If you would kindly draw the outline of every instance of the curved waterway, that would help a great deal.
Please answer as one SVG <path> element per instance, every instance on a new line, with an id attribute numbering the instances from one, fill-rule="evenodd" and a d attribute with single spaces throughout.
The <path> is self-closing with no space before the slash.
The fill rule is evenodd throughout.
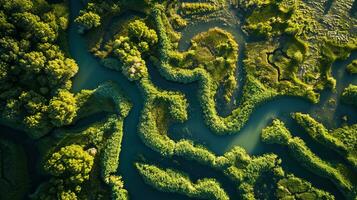
<path id="1" fill-rule="evenodd" d="M 348 123 L 356 123 L 357 117 L 357 112 L 350 107 L 340 104 L 339 96 L 344 88 L 350 83 L 357 84 L 357 77 L 346 73 L 345 68 L 348 63 L 357 58 L 357 52 L 353 52 L 347 60 L 335 62 L 333 66 L 333 75 L 337 80 L 336 92 L 328 91 L 322 91 L 321 100 L 318 104 L 313 104 L 301 98 L 287 97 L 279 97 L 257 107 L 246 124 L 239 133 L 228 136 L 217 136 L 204 124 L 203 115 L 197 96 L 198 86 L 197 82 L 185 85 L 171 82 L 164 79 L 155 67 L 149 67 L 149 72 L 155 85 L 163 89 L 181 91 L 186 95 L 189 103 L 189 120 L 184 123 L 174 124 L 170 127 L 169 134 L 174 139 L 188 138 L 206 146 L 219 156 L 236 145 L 243 146 L 250 155 L 259 155 L 270 152 L 277 153 L 282 160 L 284 169 L 310 181 L 316 186 L 324 189 L 336 195 L 336 199 L 343 198 L 330 181 L 317 176 L 304 169 L 287 153 L 284 147 L 263 144 L 260 140 L 260 134 L 262 129 L 271 123 L 272 119 L 279 118 L 285 122 L 293 134 L 303 138 L 309 147 L 321 157 L 344 162 L 339 156 L 320 145 L 312 141 L 304 133 L 291 119 L 290 113 L 295 112 L 309 113 L 323 122 L 327 127 L 332 128 L 340 126 L 342 116 L 348 116 Z M 144 183 L 132 163 L 138 161 L 144 161 L 166 167 L 173 167 L 189 173 L 193 180 L 206 177 L 217 178 L 224 188 L 233 199 L 237 199 L 237 193 L 232 183 L 220 173 L 194 162 L 189 162 L 179 158 L 171 159 L 164 159 L 144 145 L 137 134 L 137 126 L 143 105 L 143 99 L 135 83 L 129 81 L 119 72 L 113 71 L 103 67 L 97 59 L 88 52 L 86 41 L 77 31 L 77 25 L 71 23 L 69 29 L 70 54 L 75 59 L 79 67 L 79 71 L 73 80 L 73 91 L 77 92 L 83 89 L 93 89 L 102 83 L 109 80 L 117 82 L 133 104 L 133 108 L 124 123 L 124 135 L 120 160 L 119 174 L 123 176 L 125 187 L 129 192 L 132 200 L 154 200 L 161 199 L 180 200 L 189 198 L 181 195 L 159 192 Z M 219 27 L 232 33 L 236 39 L 240 48 L 237 75 L 239 86 L 234 94 L 237 99 L 240 95 L 241 89 L 244 78 L 241 61 L 245 44 L 243 34 L 237 25 L 232 26 L 218 22 L 201 23 L 191 25 L 184 30 L 182 39 L 179 46 L 181 50 L 186 50 L 189 46 L 190 39 L 199 32 L 206 31 L 210 28 Z M 19 132 L 5 127 L 0 127 L 1 132 L 8 132 L 4 137 L 24 146 L 27 151 L 29 147 L 20 141 Z M 73 22 L 82 7 L 80 0 L 70 0 L 71 15 L 69 19 Z M 227 115 L 234 106 L 232 103 L 219 110 L 222 115 Z M 29 159 L 39 153 L 30 147 Z M 334 98 L 338 106 L 330 105 L 327 100 Z M 82 120 L 92 122 L 100 117 L 94 116 L 89 119 Z M 89 123 L 78 123 L 77 126 L 84 126 Z M 36 170 L 31 167 L 30 172 Z M 223 105 L 217 104 L 219 108 Z M 33 160 L 28 164 L 31 166 Z M 34 182 L 39 183 L 41 179 Z M 325 152 L 324 155 L 318 152 Z"/>
<path id="2" fill-rule="evenodd" d="M 301 98 L 287 97 L 280 97 L 259 106 L 252 114 L 247 124 L 240 132 L 230 136 L 218 136 L 211 132 L 203 120 L 203 113 L 199 104 L 197 96 L 198 82 L 184 85 L 167 81 L 161 77 L 155 67 L 149 67 L 149 72 L 155 85 L 164 89 L 184 92 L 189 102 L 189 119 L 186 123 L 175 124 L 170 127 L 169 134 L 174 139 L 188 138 L 205 145 L 214 152 L 220 155 L 237 145 L 244 147 L 250 154 L 257 155 L 267 152 L 275 152 L 282 158 L 284 168 L 288 171 L 305 178 L 317 186 L 325 189 L 340 197 L 339 193 L 329 181 L 325 181 L 300 167 L 286 152 L 285 148 L 274 147 L 261 143 L 260 138 L 261 130 L 271 122 L 274 117 L 284 120 L 293 133 L 302 137 L 313 150 L 319 149 L 319 151 L 330 152 L 325 148 L 309 140 L 291 120 L 290 113 L 299 111 L 309 113 L 315 116 L 319 115 L 321 120 L 330 127 L 336 127 L 340 123 L 331 123 L 338 121 L 345 115 L 349 116 L 350 122 L 355 122 L 357 118 L 356 112 L 346 106 L 340 105 L 336 108 L 327 105 L 327 101 L 331 98 L 335 98 L 338 106 L 339 101 L 338 94 L 350 83 L 357 84 L 356 78 L 345 73 L 345 67 L 352 59 L 357 58 L 357 53 L 353 53 L 348 60 L 334 63 L 333 68 L 333 74 L 337 81 L 337 90 L 334 94 L 330 91 L 322 92 L 320 103 L 314 105 Z M 152 151 L 143 144 L 137 133 L 137 125 L 143 105 L 143 100 L 138 89 L 134 83 L 130 82 L 119 72 L 113 71 L 105 68 L 88 52 L 85 39 L 78 34 L 76 25 L 72 23 L 69 30 L 69 38 L 71 55 L 79 65 L 79 71 L 73 81 L 73 90 L 78 91 L 82 89 L 93 89 L 102 83 L 108 80 L 116 81 L 121 87 L 134 105 L 124 124 L 124 133 L 119 172 L 123 177 L 126 187 L 130 193 L 131 199 L 187 199 L 183 196 L 159 192 L 144 183 L 132 164 L 136 161 L 144 159 L 148 162 L 155 163 L 164 167 L 172 167 L 181 169 L 190 174 L 193 179 L 208 177 L 216 177 L 232 197 L 237 196 L 234 186 L 222 175 L 196 163 L 192 163 L 179 159 L 174 161 L 160 158 L 159 154 Z M 202 23 L 191 25 L 184 30 L 179 46 L 180 50 L 186 50 L 189 46 L 190 39 L 199 32 L 206 31 L 210 28 L 219 27 L 232 33 L 240 47 L 237 74 L 239 85 L 235 96 L 238 97 L 244 80 L 244 74 L 241 63 L 245 46 L 245 39 L 238 25 L 231 26 L 216 20 L 216 22 Z M 77 16 L 81 7 L 80 1 L 71 0 L 71 21 Z M 222 115 L 229 112 L 235 105 L 228 105 Z M 340 160 L 342 159 L 331 155 L 329 158 Z"/>

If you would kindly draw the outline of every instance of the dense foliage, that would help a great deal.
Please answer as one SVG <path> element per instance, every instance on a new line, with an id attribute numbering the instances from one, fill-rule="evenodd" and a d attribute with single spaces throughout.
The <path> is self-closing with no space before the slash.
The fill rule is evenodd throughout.
<path id="1" fill-rule="evenodd" d="M 50 156 L 45 165 L 45 170 L 50 174 L 54 176 L 60 177 L 66 181 L 76 184 L 79 184 L 89 179 L 89 174 L 92 168 L 93 164 L 93 157 L 88 153 L 83 150 L 83 148 L 77 145 L 72 145 L 65 147 L 61 148 L 60 151 L 56 152 Z"/>
<path id="2" fill-rule="evenodd" d="M 357 72 L 357 59 L 353 60 L 348 66 L 347 64 L 347 71 L 352 74 L 356 74 Z"/>
<path id="3" fill-rule="evenodd" d="M 190 131 L 184 123 L 191 124 L 190 114 L 197 111 L 186 98 L 187 93 L 196 93 L 206 125 L 216 134 L 234 134 L 242 130 L 257 107 L 280 96 L 301 97 L 318 104 L 321 91 L 338 89 L 332 68 L 334 61 L 347 59 L 357 47 L 356 19 L 353 14 L 357 4 L 351 0 L 320 1 L 286 0 L 201 0 L 196 1 L 162 0 L 84 0 L 80 2 L 56 0 L 0 0 L 0 123 L 25 131 L 30 137 L 13 134 L 14 142 L 0 137 L 0 199 L 24 199 L 29 192 L 32 199 L 118 199 L 128 200 L 130 195 L 124 184 L 132 189 L 134 177 L 127 172 L 128 166 L 136 168 L 143 182 L 162 192 L 178 193 L 192 199 L 241 199 L 245 200 L 262 199 L 335 199 L 329 192 L 339 193 L 326 186 L 327 192 L 315 187 L 303 173 L 308 171 L 339 189 L 344 198 L 355 200 L 357 195 L 357 153 L 357 124 L 351 124 L 350 112 L 343 117 L 344 121 L 340 128 L 328 129 L 308 114 L 293 113 L 294 125 L 299 125 L 305 137 L 293 135 L 282 120 L 274 119 L 271 125 L 262 130 L 261 141 L 275 146 L 254 148 L 247 150 L 239 146 L 222 150 L 221 156 L 215 153 L 193 134 L 171 134 L 171 125 L 183 124 L 186 130 Z M 120 74 L 118 79 L 123 86 L 110 82 L 103 83 L 96 88 L 75 93 L 71 91 L 72 79 L 79 69 L 70 54 L 81 58 L 77 52 L 69 51 L 67 39 L 68 7 L 78 3 L 84 6 L 72 22 L 79 30 L 89 50 L 104 66 L 122 73 L 130 82 L 125 82 Z M 215 178 L 205 177 L 200 172 L 192 176 L 176 169 L 191 162 L 200 167 L 213 171 Z M 120 87 L 129 86 L 125 91 L 137 87 L 142 99 L 135 99 L 134 103 L 140 110 L 134 109 L 133 118 L 126 119 L 132 107 Z M 356 86 L 351 84 L 342 92 L 341 102 L 356 106 Z M 341 114 L 333 99 L 323 103 L 321 111 L 335 116 Z M 332 159 L 312 146 L 319 142 L 321 148 L 328 148 L 337 153 L 338 159 Z M 149 152 L 137 152 L 137 141 L 123 134 L 137 134 Z M 84 74 L 92 76 L 107 74 L 107 70 L 87 70 L 86 66 L 82 66 L 80 77 Z M 124 158 L 130 157 L 134 159 L 129 162 L 121 160 L 123 138 L 128 138 L 126 145 L 131 145 Z M 293 157 L 305 170 L 297 170 L 283 159 Z M 291 154 L 280 157 L 281 151 L 269 151 L 279 144 Z M 231 184 L 238 196 L 229 197 L 226 181 Z M 356 60 L 347 66 L 348 73 L 355 74 Z M 284 116 L 277 112 L 268 110 L 263 116 Z M 188 90 L 176 91 L 187 84 L 197 82 Z M 158 78 L 154 66 L 165 80 L 182 84 L 168 83 Z M 155 161 L 147 160 L 146 156 L 161 156 Z M 123 133 L 136 125 L 138 130 L 131 133 Z M 170 161 L 175 167 L 160 167 Z M 261 118 L 254 118 L 255 123 L 264 123 Z M 233 138 L 229 143 L 235 144 L 241 140 Z M 41 182 L 35 191 L 32 183 Z M 71 27 L 68 33 L 72 36 L 76 34 Z M 35 149 L 27 152 L 28 145 Z M 295 176 L 291 171 L 299 171 Z M 315 184 L 322 187 L 326 184 Z M 304 176 L 305 180 L 296 176 Z"/>
<path id="4" fill-rule="evenodd" d="M 214 179 L 201 179 L 196 181 L 198 182 L 193 183 L 188 176 L 181 172 L 170 169 L 162 169 L 152 165 L 141 164 L 137 163 L 136 166 L 139 172 L 146 182 L 156 188 L 162 191 L 173 192 L 180 193 L 196 199 L 228 200 L 229 198 L 225 191 L 221 188 L 219 183 Z"/>
<path id="5" fill-rule="evenodd" d="M 278 144 L 286 146 L 293 157 L 298 160 L 301 165 L 312 172 L 320 176 L 328 179 L 336 185 L 345 196 L 348 199 L 354 199 L 357 193 L 354 177 L 347 174 L 353 174 L 353 171 L 349 168 L 340 163 L 333 163 L 322 159 L 310 150 L 302 139 L 298 137 L 293 137 L 288 129 L 286 128 L 284 123 L 279 120 L 274 120 L 271 126 L 270 126 L 262 130 L 262 140 L 270 144 Z"/>
<path id="6" fill-rule="evenodd" d="M 334 199 L 334 197 L 327 193 L 318 189 L 312 187 L 311 184 L 299 178 L 289 175 L 288 177 L 279 181 L 276 193 L 277 193 L 277 198 L 282 199 L 330 199 Z"/>
<path id="7" fill-rule="evenodd" d="M 71 79 L 76 73 L 78 68 L 74 60 L 67 57 L 66 53 L 61 50 L 59 46 L 66 42 L 60 39 L 67 27 L 67 22 L 68 14 L 65 4 L 50 4 L 45 1 L 36 1 L 26 0 L 24 1 L 1 1 L 0 6 L 1 26 L 0 41 L 1 57 L 0 98 L 2 103 L 0 106 L 1 118 L 8 122 L 17 124 L 22 127 L 31 132 L 41 134 L 47 131 L 52 127 L 70 124 L 76 114 L 75 101 L 72 94 L 68 91 L 71 86 Z M 65 97 L 66 101 L 61 101 Z"/>
<path id="8" fill-rule="evenodd" d="M 128 199 L 128 193 L 124 188 L 124 184 L 117 172 L 119 165 L 119 155 L 121 151 L 121 146 L 123 134 L 123 122 L 131 108 L 131 104 L 115 83 L 108 82 L 91 91 L 82 91 L 78 97 L 81 106 L 79 112 L 81 116 L 101 112 L 114 112 L 115 114 L 108 116 L 105 121 L 91 125 L 87 127 L 78 129 L 74 128 L 68 130 L 64 129 L 56 131 L 53 135 L 42 140 L 40 145 L 44 159 L 44 169 L 46 173 L 52 175 L 50 180 L 40 185 L 33 197 L 35 199 L 51 199 L 55 198 L 62 199 L 70 198 L 87 199 L 103 197 L 107 198 L 111 197 L 115 199 Z"/>
<path id="9" fill-rule="evenodd" d="M 342 94 L 342 101 L 343 103 L 352 105 L 356 107 L 357 105 L 357 85 L 354 85 L 350 84 L 349 86 L 345 88 Z"/>
<path id="10" fill-rule="evenodd" d="M 92 170 L 94 158 L 79 145 L 71 145 L 63 147 L 58 151 L 53 153 L 48 159 L 44 166 L 45 171 L 53 176 L 53 177 L 47 184 L 42 186 L 34 198 L 38 199 L 59 199 L 63 200 L 68 199 L 77 199 L 79 194 L 82 191 L 81 184 L 88 180 L 91 170 Z"/>
<path id="11" fill-rule="evenodd" d="M 114 42 L 113 47 L 113 51 L 115 55 L 119 57 L 123 64 L 122 68 L 124 74 L 132 80 L 136 80 L 144 76 L 148 73 L 147 70 L 145 61 L 142 58 L 142 53 L 146 53 L 157 41 L 156 31 L 148 28 L 143 22 L 136 20 L 128 25 L 128 33 L 129 37 L 125 37 L 121 36 L 116 40 Z"/>
<path id="12" fill-rule="evenodd" d="M 295 113 L 293 116 L 296 121 L 299 125 L 303 127 L 310 136 L 312 138 L 316 141 L 334 150 L 340 154 L 356 168 L 357 168 L 357 157 L 356 153 L 357 141 L 357 124 L 349 126 L 346 125 L 340 128 L 329 131 L 320 123 L 315 120 L 307 114 Z"/>

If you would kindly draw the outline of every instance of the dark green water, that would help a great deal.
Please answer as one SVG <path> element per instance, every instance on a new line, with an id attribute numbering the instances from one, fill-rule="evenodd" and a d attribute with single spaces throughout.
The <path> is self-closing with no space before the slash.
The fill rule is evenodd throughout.
<path id="1" fill-rule="evenodd" d="M 338 200 L 341 195 L 329 181 L 316 176 L 300 167 L 294 159 L 286 153 L 286 149 L 278 146 L 266 145 L 260 141 L 261 129 L 270 124 L 273 118 L 278 118 L 286 122 L 292 132 L 305 140 L 308 146 L 322 157 L 344 162 L 342 159 L 327 149 L 311 141 L 293 122 L 289 116 L 291 112 L 306 112 L 314 116 L 331 128 L 339 126 L 341 117 L 345 115 L 349 116 L 349 123 L 355 123 L 357 119 L 357 112 L 350 107 L 339 104 L 339 95 L 344 87 L 351 83 L 357 84 L 357 78 L 345 73 L 345 67 L 349 62 L 357 57 L 357 52 L 354 52 L 348 60 L 336 62 L 333 67 L 333 74 L 337 81 L 336 93 L 329 91 L 322 92 L 320 103 L 314 105 L 301 98 L 285 97 L 279 97 L 256 108 L 245 127 L 240 132 L 230 136 L 218 136 L 213 133 L 204 124 L 202 112 L 197 96 L 198 84 L 194 83 L 183 85 L 164 80 L 155 67 L 149 67 L 149 72 L 155 85 L 164 89 L 184 92 L 190 104 L 189 111 L 189 120 L 181 124 L 175 124 L 170 127 L 170 135 L 173 139 L 188 138 L 205 145 L 214 152 L 220 155 L 237 145 L 242 146 L 252 155 L 260 155 L 266 152 L 275 152 L 282 158 L 284 169 L 308 180 L 316 186 L 335 194 Z M 107 69 L 100 64 L 87 50 L 86 42 L 82 36 L 77 33 L 77 26 L 72 23 L 69 30 L 70 53 L 79 66 L 79 71 L 73 81 L 73 91 L 77 92 L 83 89 L 93 89 L 102 83 L 108 80 L 116 81 L 133 103 L 133 108 L 124 123 L 124 135 L 120 160 L 119 174 L 123 176 L 125 186 L 133 200 L 151 200 L 164 199 L 177 200 L 188 199 L 184 196 L 159 192 L 144 183 L 132 164 L 145 158 L 147 162 L 157 164 L 161 166 L 177 168 L 189 173 L 193 179 L 208 177 L 215 177 L 220 181 L 225 189 L 233 199 L 238 199 L 235 189 L 231 182 L 221 174 L 201 165 L 180 159 L 164 159 L 144 145 L 137 134 L 137 125 L 143 105 L 143 100 L 137 87 L 134 83 L 128 81 L 121 73 Z M 244 37 L 238 26 L 231 27 L 219 21 L 192 25 L 183 31 L 183 37 L 179 48 L 184 51 L 189 45 L 188 41 L 196 34 L 214 27 L 219 27 L 233 33 L 240 47 L 237 75 L 240 85 L 236 92 L 236 98 L 239 98 L 242 84 L 244 80 L 244 72 L 241 65 L 242 52 L 244 48 Z M 70 4 L 71 8 L 71 22 L 77 16 L 82 5 L 79 0 L 72 0 Z M 17 131 L 1 127 L 1 132 L 13 132 L 6 136 L 28 149 L 32 146 L 20 141 L 25 138 L 17 136 L 12 138 L 11 134 Z M 236 105 L 220 105 L 216 106 L 222 108 L 222 115 L 227 115 Z M 338 106 L 326 106 L 329 98 L 336 98 Z M 35 154 L 37 150 L 30 150 L 29 157 Z M 93 121 L 98 115 L 83 121 Z M 81 123 L 77 126 L 81 126 L 88 123 Z M 39 183 L 40 179 L 34 181 Z M 35 170 L 30 168 L 30 172 Z"/>

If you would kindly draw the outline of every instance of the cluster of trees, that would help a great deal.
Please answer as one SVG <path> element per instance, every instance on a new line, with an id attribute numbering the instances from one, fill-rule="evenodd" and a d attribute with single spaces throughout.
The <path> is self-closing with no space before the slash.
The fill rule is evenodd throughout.
<path id="1" fill-rule="evenodd" d="M 226 193 L 221 187 L 219 183 L 214 179 L 210 179 L 206 178 L 197 180 L 197 182 L 193 183 L 188 176 L 182 172 L 170 169 L 162 169 L 156 166 L 146 164 L 136 163 L 135 165 L 141 175 L 146 183 L 161 191 L 166 192 L 170 192 L 179 193 L 195 199 L 201 199 L 224 200 L 229 200 L 229 197 Z"/>
<path id="2" fill-rule="evenodd" d="M 105 121 L 93 124 L 85 128 L 59 129 L 54 132 L 54 134 L 41 140 L 40 147 L 44 152 L 40 153 L 44 156 L 44 171 L 51 175 L 51 179 L 39 186 L 32 198 L 39 199 L 96 199 L 100 197 L 105 198 L 124 199 L 128 199 L 128 193 L 124 188 L 124 184 L 117 172 L 119 164 L 119 156 L 121 149 L 121 145 L 123 134 L 123 122 L 131 109 L 131 104 L 120 88 L 112 82 L 108 82 L 101 85 L 94 90 L 84 90 L 76 96 L 77 101 L 80 106 L 78 112 L 80 117 L 91 115 L 100 112 L 116 113 L 107 117 Z M 67 99 L 59 100 L 58 104 Z"/>
<path id="3" fill-rule="evenodd" d="M 32 132 L 45 132 L 53 126 L 59 126 L 70 124 L 72 119 L 76 115 L 75 100 L 68 91 L 71 86 L 71 78 L 76 74 L 78 67 L 74 60 L 68 58 L 58 45 L 64 42 L 59 40 L 59 36 L 64 33 L 67 26 L 67 20 L 68 14 L 67 9 L 64 4 L 50 4 L 45 1 L 20 0 L 10 1 L 3 0 L 0 4 L 0 38 L 0 47 L 1 51 L 0 62 L 0 98 L 2 103 L 0 106 L 1 117 L 11 123 L 21 125 Z M 65 101 L 58 103 L 64 98 L 69 98 Z"/>
<path id="4" fill-rule="evenodd" d="M 315 188 L 308 182 L 292 175 L 288 175 L 286 178 L 282 179 L 277 183 L 277 187 L 276 196 L 279 199 L 319 199 L 332 200 L 336 199 L 333 196 L 326 192 Z"/>
<path id="5" fill-rule="evenodd" d="M 119 0 L 121 1 L 115 0 L 89 0 L 86 4 L 85 8 L 80 11 L 80 15 L 76 18 L 75 22 L 76 22 L 80 25 L 79 30 L 80 33 L 84 33 L 86 31 L 90 30 L 99 26 L 103 24 L 103 21 L 107 20 L 128 10 L 132 10 L 145 13 L 150 13 L 150 7 L 157 3 L 162 1 L 160 0 Z"/>
<path id="6" fill-rule="evenodd" d="M 295 0 L 294 3 L 288 3 L 289 0 L 277 1 L 257 1 L 246 1 L 242 3 L 241 8 L 243 8 L 245 17 L 245 22 L 243 28 L 251 35 L 260 37 L 269 38 L 281 35 L 286 29 L 288 24 L 288 20 L 291 16 L 295 7 Z"/>
<path id="7" fill-rule="evenodd" d="M 200 3 L 194 2 L 196 3 L 183 2 L 180 7 L 180 11 L 185 15 L 202 14 L 209 12 L 211 12 L 215 11 L 219 9 L 215 4 L 211 3 L 207 3 L 199 2 Z"/>
<path id="8" fill-rule="evenodd" d="M 101 25 L 101 17 L 97 14 L 95 12 L 89 11 L 85 12 L 81 11 L 80 17 L 79 15 L 75 20 L 75 22 L 80 24 L 81 25 L 81 29 L 78 31 L 82 32 L 85 30 L 88 30 L 97 27 Z M 85 29 L 84 30 L 80 30 L 83 29 Z"/>
<path id="9" fill-rule="evenodd" d="M 136 45 L 131 42 L 129 37 L 125 37 L 121 36 L 113 42 L 113 51 L 114 53 L 119 59 L 123 64 L 122 69 L 122 73 L 126 76 L 131 80 L 138 80 L 147 74 L 147 72 L 146 63 L 142 57 L 141 52 Z M 143 46 L 144 50 L 145 46 Z"/>
<path id="10" fill-rule="evenodd" d="M 84 128 L 66 130 L 62 129 L 55 132 L 55 138 L 50 137 L 42 141 L 41 148 L 45 150 L 52 149 L 60 149 L 54 153 L 48 152 L 49 156 L 45 158 L 44 167 L 45 172 L 51 175 L 51 179 L 39 186 L 32 198 L 39 199 L 95 199 L 100 197 L 105 198 L 122 199 L 124 200 L 129 198 L 128 192 L 124 188 L 124 184 L 120 176 L 116 175 L 119 164 L 119 156 L 121 149 L 121 143 L 123 135 L 123 122 L 127 112 L 124 116 L 110 115 L 105 121 L 96 123 Z"/>
<path id="11" fill-rule="evenodd" d="M 145 62 L 143 58 L 144 54 L 148 53 L 154 46 L 158 40 L 155 30 L 151 29 L 142 21 L 138 20 L 134 20 L 127 25 L 127 36 L 120 36 L 116 39 L 114 41 L 112 45 L 112 50 L 115 56 L 117 56 L 123 64 L 122 69 L 123 74 L 127 76 L 131 80 L 138 80 L 143 77 L 147 77 L 147 67 Z"/>
<path id="12" fill-rule="evenodd" d="M 70 124 L 76 116 L 78 108 L 77 105 L 75 96 L 70 92 L 67 90 L 59 90 L 57 95 L 52 98 L 49 102 L 48 109 L 49 113 L 49 117 L 51 120 L 52 124 L 53 124 L 58 127 L 65 125 Z"/>
<path id="13" fill-rule="evenodd" d="M 266 127 L 262 132 L 262 140 L 267 143 L 272 144 L 278 144 L 286 146 L 293 157 L 298 160 L 301 165 L 310 171 L 320 176 L 328 179 L 335 184 L 338 189 L 344 194 L 347 199 L 354 199 L 356 196 L 356 189 L 353 178 L 345 174 L 354 173 L 348 168 L 341 163 L 335 164 L 331 163 L 327 161 L 323 160 L 315 154 L 308 148 L 303 140 L 297 137 L 293 137 L 287 128 L 286 128 L 284 123 L 276 119 L 271 126 Z"/>
<path id="14" fill-rule="evenodd" d="M 114 0 L 89 0 L 84 9 L 80 11 L 80 15 L 74 21 L 80 25 L 79 31 L 82 33 L 85 31 L 95 28 L 101 25 L 102 19 L 104 17 L 107 15 L 114 15 L 118 13 L 119 13 L 120 9 L 120 4 L 119 6 L 120 1 Z"/>
<path id="15" fill-rule="evenodd" d="M 48 159 L 44 164 L 44 168 L 47 173 L 53 176 L 47 184 L 41 185 L 39 189 L 33 196 L 33 198 L 40 199 L 59 199 L 63 200 L 72 199 L 78 199 L 80 195 L 82 190 L 81 185 L 86 182 L 89 178 L 93 165 L 94 161 L 94 157 L 84 150 L 82 146 L 74 144 L 63 147 L 59 150 L 50 155 Z"/>
<path id="16" fill-rule="evenodd" d="M 62 148 L 58 151 L 52 154 L 46 162 L 44 166 L 45 171 L 54 176 L 64 180 L 64 182 L 71 184 L 76 184 L 74 185 L 80 184 L 89 179 L 89 175 L 92 169 L 93 163 L 94 158 L 79 145 L 71 145 Z"/>

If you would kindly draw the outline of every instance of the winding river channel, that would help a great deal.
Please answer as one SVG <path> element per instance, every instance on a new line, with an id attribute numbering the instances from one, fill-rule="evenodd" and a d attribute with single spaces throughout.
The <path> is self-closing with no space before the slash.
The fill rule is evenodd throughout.
<path id="1" fill-rule="evenodd" d="M 191 139 L 205 146 L 212 151 L 220 155 L 237 145 L 244 147 L 249 154 L 258 155 L 269 152 L 277 153 L 282 160 L 284 169 L 308 180 L 316 186 L 324 189 L 335 195 L 337 200 L 341 196 L 332 183 L 309 172 L 300 167 L 298 163 L 286 153 L 286 149 L 281 147 L 263 144 L 260 140 L 261 130 L 268 125 L 275 118 L 282 119 L 294 134 L 304 139 L 309 147 L 321 157 L 342 161 L 342 159 L 324 147 L 313 142 L 302 132 L 290 118 L 290 112 L 302 112 L 309 113 L 330 128 L 338 127 L 341 123 L 341 117 L 347 115 L 349 124 L 357 122 L 357 112 L 350 107 L 339 104 L 339 96 L 344 88 L 351 83 L 357 84 L 357 77 L 346 73 L 345 68 L 348 63 L 357 58 L 357 52 L 353 52 L 347 60 L 335 62 L 333 66 L 333 75 L 337 81 L 336 92 L 328 91 L 322 91 L 321 100 L 319 104 L 313 104 L 301 98 L 287 97 L 279 97 L 257 107 L 250 117 L 248 122 L 240 132 L 229 136 L 216 136 L 204 123 L 202 110 L 199 104 L 197 96 L 198 86 L 197 82 L 185 85 L 166 81 L 159 73 L 155 67 L 149 67 L 149 72 L 155 85 L 163 89 L 179 91 L 185 93 L 189 103 L 189 120 L 184 123 L 174 124 L 169 128 L 170 137 L 176 140 L 183 138 Z M 118 173 L 122 175 L 125 183 L 125 187 L 133 200 L 151 200 L 164 199 L 177 200 L 188 199 L 184 196 L 158 192 L 143 182 L 133 165 L 134 161 L 144 161 L 157 164 L 161 166 L 177 168 L 190 174 L 193 180 L 206 177 L 215 177 L 221 182 L 223 187 L 233 199 L 237 199 L 237 193 L 232 183 L 219 172 L 214 171 L 207 167 L 178 158 L 171 160 L 162 158 L 156 153 L 146 147 L 137 134 L 137 125 L 143 105 L 143 99 L 135 83 L 129 81 L 119 72 L 113 71 L 101 66 L 100 62 L 88 52 L 86 41 L 78 32 L 75 24 L 71 23 L 68 33 L 71 54 L 79 66 L 79 71 L 73 81 L 73 91 L 77 92 L 83 89 L 93 89 L 102 83 L 109 80 L 117 82 L 132 102 L 133 108 L 124 123 L 124 135 L 120 160 L 120 167 Z M 245 40 L 242 32 L 238 26 L 230 26 L 218 21 L 190 25 L 183 31 L 182 39 L 179 46 L 181 50 L 187 49 L 191 38 L 198 33 L 214 27 L 219 27 L 232 33 L 240 47 L 237 75 L 239 86 L 236 92 L 236 98 L 239 98 L 242 84 L 244 79 L 244 73 L 242 69 L 242 58 Z M 16 134 L 10 128 L 0 127 L 1 132 L 8 132 L 4 137 L 22 145 L 25 149 L 32 148 L 30 144 L 20 141 L 28 138 L 20 137 L 21 133 Z M 71 0 L 71 22 L 79 13 L 82 6 L 80 0 Z M 223 106 L 221 114 L 227 115 L 234 105 L 216 105 Z M 336 99 L 336 106 L 327 103 L 330 98 Z M 38 150 L 32 149 L 28 153 L 31 158 Z M 12 136 L 9 132 L 13 132 L 16 136 Z"/>

